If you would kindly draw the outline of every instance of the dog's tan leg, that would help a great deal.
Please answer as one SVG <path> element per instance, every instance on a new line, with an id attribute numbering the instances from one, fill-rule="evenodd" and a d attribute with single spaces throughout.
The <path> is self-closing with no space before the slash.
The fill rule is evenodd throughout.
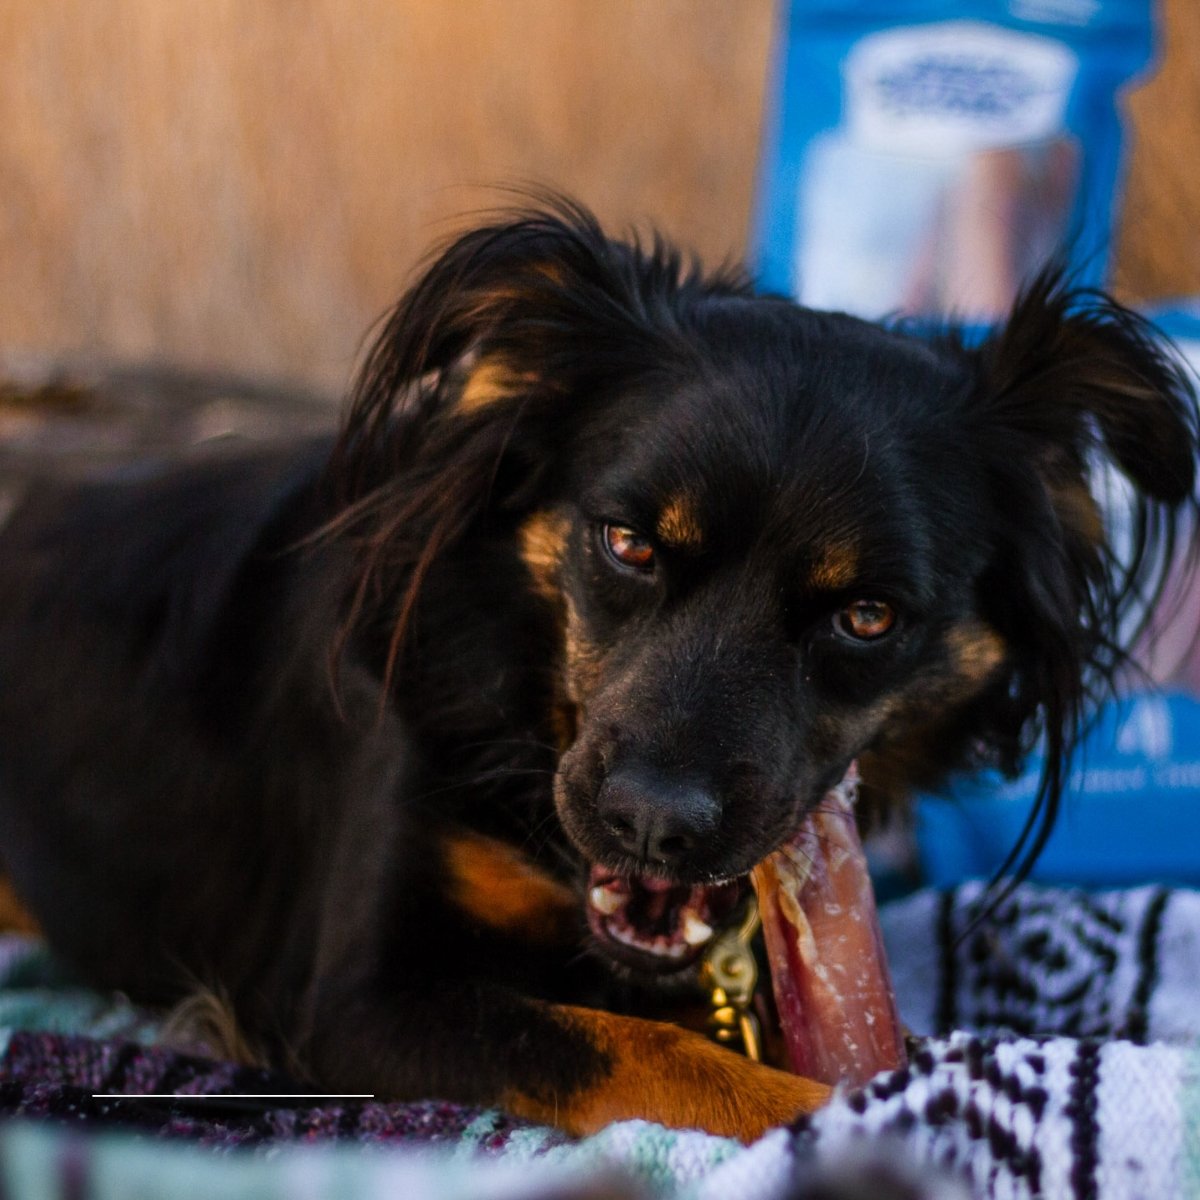
<path id="1" fill-rule="evenodd" d="M 693 1033 L 662 1023 L 575 1007 L 555 1007 L 554 1015 L 599 1052 L 608 1066 L 584 1087 L 551 1097 L 534 1097 L 514 1090 L 503 1097 L 504 1106 L 519 1115 L 559 1126 L 575 1134 L 589 1134 L 618 1119 L 641 1118 L 676 1127 L 697 1128 L 750 1142 L 771 1128 L 818 1108 L 828 1100 L 830 1089 L 825 1085 L 752 1062 Z"/>

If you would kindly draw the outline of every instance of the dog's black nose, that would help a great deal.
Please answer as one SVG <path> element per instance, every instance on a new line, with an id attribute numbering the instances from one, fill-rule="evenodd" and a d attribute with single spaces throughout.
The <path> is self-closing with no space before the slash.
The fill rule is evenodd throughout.
<path id="1" fill-rule="evenodd" d="M 642 768 L 625 767 L 614 770 L 604 782 L 597 798 L 597 810 L 601 820 L 624 851 L 648 863 L 677 864 L 693 852 L 702 840 L 716 832 L 721 818 L 720 804 L 711 791 L 694 783 L 671 779 Z"/>

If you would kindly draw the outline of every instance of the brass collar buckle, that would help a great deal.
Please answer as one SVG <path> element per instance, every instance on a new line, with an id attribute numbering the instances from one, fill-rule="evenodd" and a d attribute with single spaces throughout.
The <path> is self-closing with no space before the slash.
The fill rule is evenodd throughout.
<path id="1" fill-rule="evenodd" d="M 711 1012 L 708 1019 L 709 1035 L 720 1044 L 740 1050 L 752 1061 L 759 1062 L 762 1056 L 761 1029 L 752 1008 L 758 979 L 758 967 L 751 944 L 761 926 L 756 900 L 752 895 L 748 901 L 745 915 L 740 924 L 727 930 L 716 938 L 704 956 L 699 975 L 701 984 L 709 993 Z"/>

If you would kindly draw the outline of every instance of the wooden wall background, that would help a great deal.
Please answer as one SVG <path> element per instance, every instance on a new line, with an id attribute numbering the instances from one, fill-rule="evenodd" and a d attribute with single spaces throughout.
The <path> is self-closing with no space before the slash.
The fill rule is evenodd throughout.
<path id="1" fill-rule="evenodd" d="M 747 230 L 776 0 L 357 0 L 207 0 L 199 5 L 150 0 L 4 0 L 0 11 L 0 347 L 158 359 L 278 375 L 337 389 L 347 377 L 365 329 L 397 292 L 424 248 L 453 229 L 452 218 L 499 199 L 481 186 L 499 180 L 549 182 L 576 193 L 617 226 L 645 217 L 713 259 L 741 253 Z M 1138 299 L 1200 289 L 1200 3 L 1166 0 L 1166 61 L 1158 77 L 1130 100 L 1136 128 L 1127 219 L 1119 243 L 1118 286 Z"/>

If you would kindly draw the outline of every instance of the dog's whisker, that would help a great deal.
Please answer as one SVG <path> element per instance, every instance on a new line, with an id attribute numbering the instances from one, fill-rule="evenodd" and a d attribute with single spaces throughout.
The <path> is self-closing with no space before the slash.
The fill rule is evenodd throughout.
<path id="1" fill-rule="evenodd" d="M 471 751 L 490 748 L 507 747 L 516 747 L 529 751 L 537 750 L 557 755 L 557 748 L 550 743 L 538 740 L 531 737 L 513 737 L 509 738 L 493 738 L 464 742 L 461 748 L 465 751 Z"/>

